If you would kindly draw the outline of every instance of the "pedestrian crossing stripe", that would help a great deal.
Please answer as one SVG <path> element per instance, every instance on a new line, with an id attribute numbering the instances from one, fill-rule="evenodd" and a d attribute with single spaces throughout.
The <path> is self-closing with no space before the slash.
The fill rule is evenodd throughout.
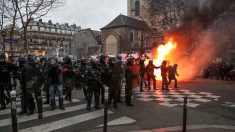
<path id="1" fill-rule="evenodd" d="M 103 116 L 104 112 L 104 110 L 103 109 L 96 111 L 87 113 L 72 117 L 63 119 L 56 121 L 48 123 L 47 123 L 40 125 L 29 128 L 23 129 L 18 131 L 21 132 L 46 132 L 55 130 L 59 129 L 73 125 L 86 121 L 101 117 Z M 114 113 L 112 111 L 108 111 L 108 114 Z"/>
<path id="2" fill-rule="evenodd" d="M 0 111 L 0 115 L 9 114 L 10 114 L 11 110 L 10 107 L 7 107 L 7 109 L 3 110 Z M 43 104 L 43 108 L 49 107 L 51 105 L 49 104 Z M 71 99 L 73 100 L 71 101 L 75 103 L 76 102 L 80 102 L 80 100 L 76 99 Z M 71 103 L 70 101 L 65 100 L 63 104 L 67 104 Z M 16 106 L 18 107 L 17 110 L 18 111 L 22 110 L 21 109 L 20 106 Z"/>
<path id="3" fill-rule="evenodd" d="M 130 124 L 135 122 L 136 120 L 133 119 L 125 116 L 124 116 L 122 117 L 121 117 L 117 119 L 111 121 L 106 124 L 109 126 L 113 126 L 126 124 Z M 102 127 L 103 125 L 104 124 L 97 126 L 98 127 Z"/>
<path id="4" fill-rule="evenodd" d="M 196 93 L 194 92 L 189 91 L 191 90 L 177 89 L 173 89 L 171 87 L 169 91 L 156 90 L 150 91 L 143 90 L 145 91 L 141 92 L 137 89 L 134 89 L 134 94 L 133 94 L 136 99 L 136 100 L 145 101 L 143 102 L 155 101 L 160 105 L 170 107 L 181 106 L 183 101 L 184 101 L 184 97 L 188 97 L 187 99 L 188 103 L 188 107 L 194 108 L 200 105 L 199 103 L 204 103 L 211 102 L 216 100 L 216 101 L 221 97 L 219 96 L 211 94 L 213 93 L 203 92 Z"/>
<path id="5" fill-rule="evenodd" d="M 72 103 L 68 101 L 64 101 L 64 104 L 73 104 L 68 106 L 67 106 L 65 110 L 55 109 L 57 110 L 49 111 L 43 111 L 43 118 L 47 119 L 52 118 L 53 118 L 58 115 L 59 119 L 54 120 L 56 121 L 45 123 L 46 122 L 41 122 L 38 118 L 38 113 L 29 116 L 25 115 L 21 115 L 17 117 L 18 122 L 20 126 L 24 124 L 28 124 L 27 127 L 20 128 L 19 132 L 29 132 L 27 131 L 34 132 L 44 132 L 61 129 L 62 128 L 72 126 L 72 125 L 82 123 L 88 121 L 95 121 L 94 119 L 102 117 L 104 113 L 103 109 L 90 112 L 91 111 L 86 111 L 85 115 L 83 110 L 87 110 L 86 109 L 87 104 L 85 103 L 77 105 L 76 103 L 81 101 L 77 99 L 72 99 Z M 11 126 L 11 121 L 10 114 L 11 110 L 9 109 L 5 109 L 7 110 L 1 110 L 0 112 L 0 116 L 1 116 L 6 119 L 0 119 L 0 131 L 4 131 L 7 132 L 10 130 Z M 135 122 L 135 120 L 131 118 L 125 116 L 121 117 L 120 116 L 116 118 L 115 118 L 109 122 L 108 121 L 108 125 L 116 125 L 127 124 Z M 74 113 L 72 112 L 81 113 L 74 116 L 66 116 L 66 118 L 62 115 L 72 113 Z M 49 104 L 43 104 L 43 108 L 47 109 L 51 107 L 50 106 Z M 35 125 L 29 124 L 34 121 L 36 121 L 40 124 Z M 113 114 L 114 112 L 110 110 L 108 110 L 108 115 Z M 56 100 L 57 104 L 58 102 L 58 97 Z M 95 129 L 96 126 L 91 127 Z M 21 108 L 16 109 L 19 111 L 20 109 Z M 19 99 L 16 101 L 20 101 Z"/>
<path id="6" fill-rule="evenodd" d="M 86 108 L 86 104 L 81 104 L 83 105 L 78 105 L 70 107 L 66 107 L 66 109 L 64 110 L 57 109 L 53 111 L 44 111 L 43 113 L 43 117 L 47 117 L 56 115 L 65 113 L 74 111 L 81 110 Z M 26 115 L 18 116 L 18 123 L 20 123 L 33 120 L 38 118 L 38 114 L 36 112 L 35 114 L 28 116 Z M 12 124 L 11 123 L 11 119 L 9 118 L 7 119 L 0 120 L 0 127 L 4 126 Z"/>

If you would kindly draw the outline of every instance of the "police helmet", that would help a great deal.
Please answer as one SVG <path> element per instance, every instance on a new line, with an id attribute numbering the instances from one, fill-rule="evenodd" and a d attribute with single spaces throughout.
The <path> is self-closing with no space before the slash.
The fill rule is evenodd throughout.
<path id="1" fill-rule="evenodd" d="M 116 62 L 116 58 L 115 57 L 111 57 L 109 58 L 110 62 L 114 62 L 112 61 Z"/>
<path id="2" fill-rule="evenodd" d="M 32 63 L 36 61 L 36 57 L 34 55 L 30 54 L 29 56 L 28 54 L 27 61 L 31 63 Z"/>
<path id="3" fill-rule="evenodd" d="M 133 65 L 134 61 L 135 60 L 131 57 L 130 56 L 127 60 L 127 63 L 125 64 L 129 65 Z"/>
<path id="4" fill-rule="evenodd" d="M 122 56 L 120 55 L 118 55 L 116 56 L 117 60 L 122 60 Z"/>
<path id="5" fill-rule="evenodd" d="M 86 59 L 84 58 L 82 58 L 80 62 L 82 64 L 80 65 L 85 65 L 86 63 Z"/>
<path id="6" fill-rule="evenodd" d="M 100 63 L 104 63 L 106 58 L 108 57 L 105 55 L 100 55 L 99 57 L 99 61 Z"/>
<path id="7" fill-rule="evenodd" d="M 5 59 L 5 54 L 4 53 L 0 53 L 0 59 Z"/>
<path id="8" fill-rule="evenodd" d="M 72 63 L 72 61 L 70 57 L 66 56 L 67 57 L 63 58 L 63 62 L 66 63 Z"/>
<path id="9" fill-rule="evenodd" d="M 167 64 L 167 61 L 165 60 L 161 63 L 163 64 Z"/>
<path id="10" fill-rule="evenodd" d="M 22 56 L 21 55 L 18 59 L 18 60 L 19 63 L 23 63 L 27 62 L 27 58 Z"/>

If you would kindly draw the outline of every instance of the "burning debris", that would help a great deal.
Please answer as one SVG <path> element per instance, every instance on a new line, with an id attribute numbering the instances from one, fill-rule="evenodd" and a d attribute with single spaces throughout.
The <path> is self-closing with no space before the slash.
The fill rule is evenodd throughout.
<path id="1" fill-rule="evenodd" d="M 225 54 L 228 49 L 229 40 L 234 34 L 233 32 L 235 28 L 235 12 L 231 9 L 235 9 L 235 0 L 190 0 L 188 2 L 189 4 L 185 14 L 185 17 L 181 25 L 166 33 L 165 38 L 166 42 L 165 45 L 161 45 L 156 49 L 152 51 L 154 63 L 157 66 L 159 66 L 163 60 L 168 60 L 172 64 L 177 63 L 179 66 L 178 74 L 183 75 L 180 79 L 190 79 L 194 78 L 202 71 L 203 67 L 207 66 L 214 59 L 219 57 L 224 58 L 228 57 Z M 156 72 L 157 77 L 160 77 L 160 72 L 158 69 Z"/>

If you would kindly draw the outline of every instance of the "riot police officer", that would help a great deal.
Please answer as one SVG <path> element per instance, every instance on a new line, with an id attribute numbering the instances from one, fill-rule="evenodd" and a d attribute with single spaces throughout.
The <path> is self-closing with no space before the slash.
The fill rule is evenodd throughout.
<path id="1" fill-rule="evenodd" d="M 141 59 L 139 65 L 140 63 L 140 74 L 139 72 L 140 78 L 140 91 L 143 92 L 143 85 L 144 83 L 146 87 L 147 85 L 145 81 L 145 75 L 146 71 L 145 64 L 144 65 L 145 60 L 143 59 Z"/>
<path id="2" fill-rule="evenodd" d="M 177 71 L 178 64 L 174 64 L 174 66 L 173 67 L 169 67 L 169 73 L 168 77 L 169 81 L 169 85 L 170 85 L 172 80 L 176 81 L 175 82 L 174 88 L 179 88 L 178 85 L 176 76 L 180 76 L 179 75 Z"/>
<path id="3" fill-rule="evenodd" d="M 134 80 L 138 77 L 134 74 L 133 69 L 133 62 L 134 62 L 133 58 L 128 58 L 127 60 L 127 64 L 125 72 L 125 78 L 126 82 L 125 93 L 125 101 L 127 106 L 134 106 L 131 101 L 132 94 L 133 84 L 133 80 Z"/>
<path id="4" fill-rule="evenodd" d="M 5 61 L 6 57 L 5 59 L 5 55 L 4 53 L 0 53 L 0 103 L 1 105 L 0 110 L 6 109 L 6 103 L 8 104 L 10 102 L 10 98 L 11 84 L 10 86 L 11 82 L 11 73 L 16 74 L 17 72 L 17 68 L 18 70 L 17 66 L 11 63 Z M 6 95 L 4 91 L 6 91 L 7 94 Z"/>
<path id="5" fill-rule="evenodd" d="M 34 101 L 33 94 L 34 93 L 38 109 L 38 111 L 42 104 L 41 103 L 42 101 L 40 97 L 41 97 L 41 90 L 42 80 L 40 80 L 40 79 L 42 75 L 42 71 L 38 63 L 36 63 L 36 58 L 35 56 L 30 54 L 27 58 L 27 63 L 25 63 L 25 64 L 22 71 L 22 79 L 25 87 L 22 87 L 22 89 L 26 91 L 26 104 L 28 112 L 28 116 L 29 115 L 33 114 L 35 109 L 35 105 Z"/>
<path id="6" fill-rule="evenodd" d="M 91 65 L 87 67 L 86 73 L 85 75 L 87 87 L 87 110 L 91 110 L 91 104 L 93 95 L 94 93 L 95 99 L 95 107 L 96 109 L 100 109 L 99 104 L 100 91 L 100 87 L 97 87 L 97 84 L 98 86 L 100 82 L 101 84 L 101 78 L 98 71 L 97 63 L 93 58 L 90 62 Z"/>
<path id="7" fill-rule="evenodd" d="M 85 98 L 86 101 L 87 99 L 87 89 L 85 81 L 86 81 L 85 76 L 87 68 L 86 59 L 82 58 L 84 59 L 81 59 L 81 63 L 79 69 L 80 74 L 79 74 L 78 78 L 79 76 L 79 84 L 83 91 Z"/>
<path id="8" fill-rule="evenodd" d="M 119 74 L 117 69 L 116 62 L 115 58 L 114 57 L 110 57 L 109 60 L 109 65 L 106 66 L 105 71 L 105 79 L 106 77 L 105 81 L 107 86 L 109 87 L 108 92 L 109 96 L 108 94 L 108 103 L 110 106 L 113 100 L 113 107 L 116 108 L 117 108 L 117 106 L 118 92 L 119 88 L 117 84 L 118 84 L 118 74 Z"/>
<path id="9" fill-rule="evenodd" d="M 162 83 L 162 90 L 166 90 L 169 91 L 168 86 L 167 73 L 169 72 L 169 68 L 167 66 L 167 62 L 165 59 L 162 63 L 161 68 Z"/>
<path id="10" fill-rule="evenodd" d="M 99 58 L 100 67 L 101 79 L 103 84 L 107 83 L 105 81 L 105 67 L 106 67 L 108 62 L 106 61 L 108 57 L 104 55 L 101 55 Z M 105 88 L 102 84 L 101 89 L 101 103 L 104 104 L 105 98 Z"/>
<path id="11" fill-rule="evenodd" d="M 71 103 L 72 101 L 72 96 L 73 84 L 75 73 L 73 70 L 72 62 L 71 58 L 67 57 L 64 58 L 63 72 L 64 86 L 66 91 L 65 94 L 65 99 L 70 101 Z"/>
<path id="12" fill-rule="evenodd" d="M 148 65 L 146 67 L 147 75 L 148 83 L 148 87 L 150 91 L 151 79 L 153 82 L 153 89 L 156 90 L 156 79 L 154 73 L 154 69 L 156 69 L 161 68 L 154 65 L 152 60 L 150 60 Z"/>
<path id="13" fill-rule="evenodd" d="M 124 75 L 122 74 L 124 74 L 122 66 L 122 57 L 118 55 L 117 58 L 116 65 L 118 76 L 117 74 L 117 79 L 118 85 L 117 83 L 118 87 L 118 95 L 117 99 L 120 104 L 122 102 L 121 98 L 122 84 L 122 80 Z"/>
<path id="14" fill-rule="evenodd" d="M 19 114 L 23 114 L 27 113 L 26 97 L 26 90 L 25 86 L 26 88 L 25 84 L 26 86 L 24 79 L 22 78 L 22 74 L 23 68 L 26 62 L 27 62 L 27 58 L 22 56 L 18 58 L 19 68 L 18 73 L 20 85 L 21 93 L 21 112 L 20 110 Z"/>

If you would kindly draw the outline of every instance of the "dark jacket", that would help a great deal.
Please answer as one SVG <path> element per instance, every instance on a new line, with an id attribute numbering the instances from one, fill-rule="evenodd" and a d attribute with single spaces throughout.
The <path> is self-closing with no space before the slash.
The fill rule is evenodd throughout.
<path id="1" fill-rule="evenodd" d="M 63 82 L 62 71 L 62 67 L 59 65 L 52 65 L 48 72 L 48 80 L 49 84 L 62 84 Z"/>

